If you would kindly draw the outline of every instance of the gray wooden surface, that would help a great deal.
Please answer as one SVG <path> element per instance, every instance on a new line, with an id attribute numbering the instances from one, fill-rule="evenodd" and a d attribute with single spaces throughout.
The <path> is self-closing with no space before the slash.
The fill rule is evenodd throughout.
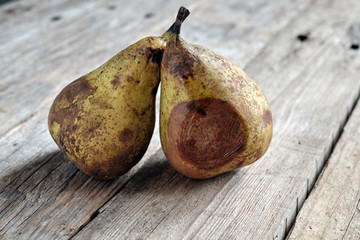
<path id="1" fill-rule="evenodd" d="M 298 216 L 294 227 L 289 236 L 288 240 L 309 239 L 360 239 L 360 142 L 360 102 L 358 102 L 345 128 L 343 133 L 326 165 L 323 170 L 309 197 L 305 202 Z"/>
<path id="2" fill-rule="evenodd" d="M 359 175 L 351 174 L 358 171 L 359 155 L 350 156 L 355 150 L 346 150 L 349 155 L 339 155 L 338 150 L 356 144 L 356 133 L 344 136 L 338 141 L 349 116 L 354 115 L 345 129 L 359 130 L 355 106 L 360 94 L 360 50 L 355 48 L 360 42 L 360 5 L 357 0 L 335 1 L 328 0 L 226 1 L 222 0 L 200 1 L 105 1 L 29 0 L 9 2 L 0 6 L 0 227 L 0 239 L 253 239 L 295 239 L 299 236 L 307 236 L 305 229 L 315 216 L 311 214 L 313 207 L 319 212 L 326 211 L 320 207 L 330 208 L 342 217 L 341 227 L 347 224 L 346 237 L 358 240 L 359 208 Z M 182 36 L 190 42 L 202 44 L 223 55 L 242 68 L 262 87 L 271 105 L 274 121 L 274 134 L 272 144 L 263 158 L 251 165 L 208 180 L 191 180 L 178 173 L 169 165 L 160 149 L 157 127 L 148 151 L 142 161 L 124 176 L 110 181 L 100 181 L 87 176 L 75 168 L 58 149 L 47 130 L 47 114 L 56 94 L 68 83 L 101 64 L 126 46 L 145 36 L 162 34 L 173 21 L 180 4 L 190 9 L 191 14 L 182 27 Z M 341 193 L 335 193 L 345 204 L 338 205 L 314 204 L 317 200 L 328 201 L 322 192 L 330 192 L 329 177 L 336 183 L 350 179 L 355 183 Z M 318 225 L 330 228 L 328 238 L 336 236 L 338 224 L 329 224 L 329 218 L 317 216 Z M 340 168 L 345 165 L 340 178 L 333 174 L 332 159 L 340 159 L 336 164 Z M 317 179 L 321 192 L 317 189 L 306 199 Z M 328 168 L 323 166 L 330 157 Z M 305 200 L 304 210 L 300 210 Z"/>

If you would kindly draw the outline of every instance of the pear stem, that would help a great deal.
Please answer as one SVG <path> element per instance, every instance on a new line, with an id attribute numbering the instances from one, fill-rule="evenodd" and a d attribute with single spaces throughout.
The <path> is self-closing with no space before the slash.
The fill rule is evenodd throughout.
<path id="1" fill-rule="evenodd" d="M 178 12 L 176 20 L 168 30 L 167 32 L 170 32 L 175 34 L 178 35 L 180 34 L 180 29 L 183 22 L 187 17 L 190 13 L 190 11 L 184 7 L 182 6 L 181 6 Z"/>

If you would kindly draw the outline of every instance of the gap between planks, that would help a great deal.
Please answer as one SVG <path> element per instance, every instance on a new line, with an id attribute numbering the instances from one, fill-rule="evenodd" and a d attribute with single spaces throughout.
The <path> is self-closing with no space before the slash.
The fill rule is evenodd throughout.
<path id="1" fill-rule="evenodd" d="M 360 239 L 360 177 L 358 169 L 359 167 L 359 153 L 360 149 L 357 144 L 359 139 L 359 131 L 360 101 L 359 97 L 355 109 L 344 129 L 344 131 L 334 151 L 320 175 L 313 191 L 305 202 L 287 239 Z"/>
<path id="2" fill-rule="evenodd" d="M 324 163 L 322 168 L 319 172 L 316 177 L 315 183 L 310 187 L 309 186 L 309 179 L 307 179 L 307 193 L 306 197 L 299 207 L 298 198 L 296 200 L 296 208 L 297 210 L 295 219 L 292 221 L 291 226 L 289 230 L 285 231 L 284 235 L 287 237 L 284 237 L 288 240 L 291 235 L 296 222 L 296 219 L 303 206 L 309 198 L 311 192 L 314 188 L 317 183 L 321 178 L 323 173 L 326 169 L 327 165 L 329 162 L 329 160 L 333 154 L 337 144 L 338 144 L 344 133 L 344 130 L 348 123 L 354 111 L 358 104 L 360 107 L 360 91 L 359 91 L 357 99 L 354 103 L 350 111 L 347 115 L 345 120 L 340 129 L 333 142 L 331 149 L 329 153 L 325 158 Z M 286 230 L 287 222 L 287 217 L 285 220 L 285 227 L 284 227 Z"/>

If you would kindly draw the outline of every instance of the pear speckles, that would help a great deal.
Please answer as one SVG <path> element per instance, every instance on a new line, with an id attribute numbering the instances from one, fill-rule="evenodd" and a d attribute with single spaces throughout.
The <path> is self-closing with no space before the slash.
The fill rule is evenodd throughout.
<path id="1" fill-rule="evenodd" d="M 55 141 L 66 154 L 70 161 L 74 163 L 78 168 L 87 174 L 100 179 L 110 179 L 122 175 L 132 168 L 143 156 L 149 144 L 153 132 L 155 120 L 155 94 L 159 83 L 160 65 L 152 62 L 156 53 L 163 51 L 164 41 L 159 37 L 149 37 L 141 40 L 120 52 L 103 65 L 75 81 L 64 88 L 54 101 L 49 114 L 49 130 Z M 143 53 L 147 49 L 153 49 L 150 59 Z"/>
<path id="2" fill-rule="evenodd" d="M 264 110 L 262 118 L 264 125 L 265 126 L 270 125 L 268 124 L 272 124 L 272 115 L 270 110 L 269 109 L 265 109 L 267 110 Z"/>
<path id="3" fill-rule="evenodd" d="M 120 81 L 119 77 L 115 75 L 113 80 L 110 81 L 112 82 L 110 82 L 114 89 L 117 89 L 120 85 Z"/>
<path id="4" fill-rule="evenodd" d="M 126 128 L 120 132 L 119 136 L 118 140 L 119 138 L 119 141 L 126 143 L 131 141 L 133 137 L 134 134 L 133 133 L 131 129 L 127 128 Z"/>

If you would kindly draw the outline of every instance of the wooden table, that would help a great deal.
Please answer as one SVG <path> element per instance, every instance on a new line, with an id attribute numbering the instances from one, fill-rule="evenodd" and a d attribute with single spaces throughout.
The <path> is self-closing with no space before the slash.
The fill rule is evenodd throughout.
<path id="1" fill-rule="evenodd" d="M 179 1 L 53 0 L 10 1 L 0 6 L 0 224 L 0 239 L 285 239 L 360 239 L 360 106 L 358 102 L 360 91 L 360 0 L 333 1 L 329 0 L 226 1 L 222 0 Z M 274 122 L 274 136 L 269 150 L 260 160 L 249 166 L 206 180 L 193 180 L 180 175 L 169 165 L 160 148 L 157 125 L 150 147 L 141 162 L 123 176 L 111 181 L 101 181 L 85 175 L 70 163 L 51 138 L 47 128 L 47 117 L 51 103 L 62 88 L 73 80 L 97 67 L 126 46 L 145 36 L 162 34 L 173 21 L 180 4 L 190 9 L 191 14 L 182 27 L 182 35 L 187 41 L 207 46 L 243 68 L 263 89 L 271 105 Z"/>

